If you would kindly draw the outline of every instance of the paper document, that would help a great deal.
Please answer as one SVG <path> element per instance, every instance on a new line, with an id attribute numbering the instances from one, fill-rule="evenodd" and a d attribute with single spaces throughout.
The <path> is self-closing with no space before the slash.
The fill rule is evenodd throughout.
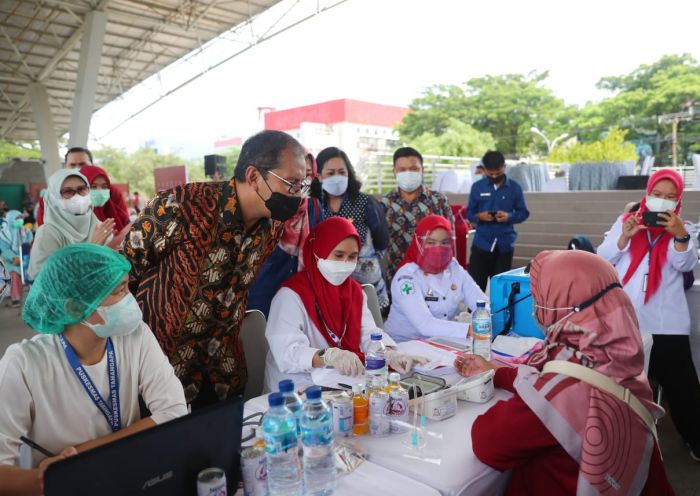
<path id="1" fill-rule="evenodd" d="M 518 337 L 498 335 L 492 344 L 492 351 L 502 355 L 506 355 L 512 357 L 519 357 L 530 351 L 533 347 L 542 342 L 542 340 L 534 337 Z"/>
<path id="2" fill-rule="evenodd" d="M 362 375 L 355 377 L 343 375 L 337 372 L 335 368 L 314 368 L 311 373 L 311 378 L 314 384 L 331 388 L 346 389 L 338 384 L 345 384 L 352 387 L 353 384 L 365 384 L 366 379 L 364 375 Z"/>
<path id="3" fill-rule="evenodd" d="M 455 352 L 446 349 L 424 341 L 417 340 L 399 343 L 397 346 L 399 351 L 404 354 L 416 355 L 426 357 L 431 361 L 424 365 L 415 365 L 414 371 L 420 373 L 431 375 L 443 375 L 452 374 L 456 371 L 453 366 L 457 356 Z"/>

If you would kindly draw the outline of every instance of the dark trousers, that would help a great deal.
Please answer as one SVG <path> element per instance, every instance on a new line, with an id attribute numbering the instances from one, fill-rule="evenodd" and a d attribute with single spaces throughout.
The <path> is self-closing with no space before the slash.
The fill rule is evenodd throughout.
<path id="1" fill-rule="evenodd" d="M 663 389 L 663 397 L 667 400 L 671 418 L 678 432 L 684 440 L 694 448 L 700 448 L 700 386 L 692 358 L 690 347 L 689 336 L 685 335 L 658 335 L 653 335 L 653 345 L 651 353 L 649 371 L 652 378 L 656 379 Z"/>
<path id="2" fill-rule="evenodd" d="M 492 252 L 486 251 L 473 246 L 471 252 L 469 261 L 468 272 L 480 288 L 485 292 L 487 286 L 488 278 L 511 269 L 514 252 L 499 252 L 497 248 Z"/>

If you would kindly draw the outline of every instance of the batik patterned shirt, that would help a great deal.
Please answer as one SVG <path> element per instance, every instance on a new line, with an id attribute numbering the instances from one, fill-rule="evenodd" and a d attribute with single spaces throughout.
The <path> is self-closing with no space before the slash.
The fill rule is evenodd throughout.
<path id="1" fill-rule="evenodd" d="M 235 189 L 234 179 L 229 182 L 193 183 L 158 193 L 142 212 L 124 241 L 123 251 L 132 264 L 129 287 L 142 308 L 144 321 L 150 326 L 183 384 L 188 403 L 197 396 L 203 378 L 207 376 L 220 400 L 243 392 L 247 378 L 247 370 L 243 348 L 239 333 L 245 313 L 249 288 L 261 267 L 276 245 L 282 233 L 283 223 L 264 219 L 247 231 L 244 224 Z"/>
<path id="2" fill-rule="evenodd" d="M 381 199 L 385 208 L 387 222 L 389 230 L 389 245 L 387 251 L 387 259 L 388 285 L 398 269 L 400 263 L 409 247 L 417 225 L 422 219 L 431 214 L 440 215 L 451 221 L 454 233 L 454 218 L 446 196 L 442 193 L 422 187 L 422 191 L 416 199 L 410 202 L 403 199 L 398 189 L 391 191 Z"/>

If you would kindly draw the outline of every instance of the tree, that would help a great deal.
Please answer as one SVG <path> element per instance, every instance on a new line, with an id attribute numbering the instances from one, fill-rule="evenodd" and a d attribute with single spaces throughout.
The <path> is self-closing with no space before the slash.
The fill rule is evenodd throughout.
<path id="1" fill-rule="evenodd" d="M 33 159 L 41 159 L 41 153 L 36 144 L 37 143 L 19 144 L 6 141 L 0 141 L 0 164 L 4 164 L 14 158 Z"/>
<path id="2" fill-rule="evenodd" d="M 603 77 L 598 83 L 598 88 L 616 93 L 597 103 L 590 103 L 585 106 L 573 122 L 571 134 L 576 134 L 580 140 L 596 140 L 610 126 L 618 125 L 630 131 L 628 137 L 640 141 L 650 141 L 657 145 L 655 154 L 662 154 L 668 147 L 668 136 L 671 128 L 670 123 L 658 120 L 661 115 L 682 112 L 700 103 L 700 64 L 688 54 L 681 55 L 666 55 L 654 63 L 642 65 L 627 75 Z M 679 127 L 680 141 L 690 143 L 697 140 L 700 129 L 700 123 L 681 121 Z M 683 134 L 688 135 L 688 139 L 684 139 Z"/>
<path id="3" fill-rule="evenodd" d="M 552 162 L 575 163 L 624 162 L 630 160 L 635 160 L 637 157 L 635 146 L 631 143 L 625 141 L 625 137 L 628 132 L 617 128 L 611 128 L 605 137 L 598 141 L 586 143 L 575 143 L 567 146 L 565 145 L 554 149 L 548 156 L 548 160 Z"/>
<path id="4" fill-rule="evenodd" d="M 436 155 L 453 156 L 481 157 L 487 150 L 495 148 L 495 142 L 490 133 L 477 131 L 470 125 L 455 118 L 448 118 L 446 122 L 446 129 L 438 135 L 427 132 L 422 134 L 408 143 L 422 153 Z"/>
<path id="5" fill-rule="evenodd" d="M 412 102 L 409 112 L 398 127 L 402 140 L 408 142 L 425 133 L 438 136 L 446 131 L 451 118 L 467 123 L 477 130 L 490 133 L 495 140 L 496 148 L 506 154 L 513 155 L 530 152 L 533 147 L 542 149 L 543 143 L 535 141 L 530 129 L 534 125 L 547 134 L 555 135 L 564 131 L 574 109 L 569 107 L 549 89 L 541 85 L 548 76 L 547 72 L 533 72 L 528 75 L 511 74 L 473 78 L 461 86 L 438 85 L 427 89 L 422 96 Z"/>

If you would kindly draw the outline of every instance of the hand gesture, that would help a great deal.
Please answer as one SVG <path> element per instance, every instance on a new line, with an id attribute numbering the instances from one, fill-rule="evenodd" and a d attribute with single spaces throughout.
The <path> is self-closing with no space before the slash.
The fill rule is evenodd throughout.
<path id="1" fill-rule="evenodd" d="M 107 239 L 112 233 L 115 226 L 115 221 L 111 218 L 107 218 L 104 222 L 98 223 L 93 234 L 91 241 L 93 244 L 103 245 Z"/>
<path id="2" fill-rule="evenodd" d="M 454 366 L 459 374 L 465 377 L 469 377 L 495 368 L 492 364 L 479 355 L 469 354 L 461 355 L 455 360 Z"/>
<path id="3" fill-rule="evenodd" d="M 477 213 L 477 217 L 479 221 L 486 222 L 490 222 L 494 220 L 494 217 L 490 212 L 487 211 L 483 212 Z"/>
<path id="4" fill-rule="evenodd" d="M 627 241 L 635 235 L 640 231 L 646 229 L 646 226 L 640 223 L 639 219 L 634 216 L 630 216 L 623 224 L 622 228 L 622 232 L 621 236 Z"/>
<path id="5" fill-rule="evenodd" d="M 688 233 L 682 220 L 675 212 L 668 210 L 668 211 L 659 213 L 659 219 L 658 224 L 663 227 L 671 234 L 675 237 L 680 238 L 685 237 Z"/>
<path id="6" fill-rule="evenodd" d="M 508 222 L 510 216 L 507 212 L 503 211 L 497 211 L 495 218 L 497 222 L 502 223 Z"/>

